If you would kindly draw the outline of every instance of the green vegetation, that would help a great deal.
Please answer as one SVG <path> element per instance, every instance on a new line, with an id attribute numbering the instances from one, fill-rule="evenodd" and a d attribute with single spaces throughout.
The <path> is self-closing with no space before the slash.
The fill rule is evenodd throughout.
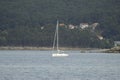
<path id="1" fill-rule="evenodd" d="M 100 40 L 98 39 L 94 33 L 88 30 L 84 30 L 82 31 L 78 29 L 71 30 L 69 29 L 64 28 L 60 28 L 60 46 L 73 47 L 88 47 L 107 48 L 112 47 L 113 43 L 112 40 L 120 40 L 120 4 L 119 0 L 69 0 L 1 0 L 0 3 L 0 46 L 52 46 L 56 22 L 56 19 L 59 19 L 61 23 L 78 25 L 81 23 L 87 23 L 91 24 L 96 22 L 100 24 L 100 25 L 101 26 L 97 27 L 97 33 L 102 35 L 106 39 Z M 44 28 L 44 29 L 41 28 L 45 27 Z"/>

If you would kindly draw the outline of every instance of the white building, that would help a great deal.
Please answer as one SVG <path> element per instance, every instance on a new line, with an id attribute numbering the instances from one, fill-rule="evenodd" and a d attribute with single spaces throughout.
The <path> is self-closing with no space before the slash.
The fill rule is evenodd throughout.
<path id="1" fill-rule="evenodd" d="M 97 35 L 97 37 L 101 40 L 105 39 L 102 37 L 104 36 Z"/>
<path id="2" fill-rule="evenodd" d="M 78 27 L 71 24 L 67 26 L 70 28 L 68 29 L 74 29 Z"/>
<path id="3" fill-rule="evenodd" d="M 90 27 L 89 26 L 89 24 L 87 23 L 80 23 L 80 28 L 83 29 Z"/>
<path id="4" fill-rule="evenodd" d="M 120 46 L 120 41 L 114 41 L 114 46 L 117 47 L 115 46 Z"/>
<path id="5" fill-rule="evenodd" d="M 98 23 L 94 23 L 91 25 L 93 30 L 95 30 L 95 28 L 100 24 Z"/>

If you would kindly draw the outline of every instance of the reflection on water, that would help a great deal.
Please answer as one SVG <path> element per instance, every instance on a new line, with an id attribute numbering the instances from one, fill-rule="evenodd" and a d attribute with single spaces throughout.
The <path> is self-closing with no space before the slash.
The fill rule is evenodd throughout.
<path id="1" fill-rule="evenodd" d="M 0 80 L 119 80 L 120 78 L 120 54 L 113 54 L 89 53 L 81 53 L 81 51 L 65 51 L 71 56 L 67 57 L 58 57 L 54 58 L 50 55 L 52 55 L 51 51 L 31 51 L 33 50 L 26 51 L 28 50 L 20 51 L 11 51 L 7 50 L 9 51 L 0 51 Z"/>

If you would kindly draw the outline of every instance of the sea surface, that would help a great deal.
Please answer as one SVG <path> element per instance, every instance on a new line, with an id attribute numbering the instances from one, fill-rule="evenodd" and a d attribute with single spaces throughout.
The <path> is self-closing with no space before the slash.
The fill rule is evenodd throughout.
<path id="1" fill-rule="evenodd" d="M 64 51 L 70 55 L 67 57 L 52 57 L 52 51 L 26 50 L 1 50 L 0 53 L 0 80 L 120 80 L 120 54 L 109 53 L 82 53 L 79 51 Z"/>

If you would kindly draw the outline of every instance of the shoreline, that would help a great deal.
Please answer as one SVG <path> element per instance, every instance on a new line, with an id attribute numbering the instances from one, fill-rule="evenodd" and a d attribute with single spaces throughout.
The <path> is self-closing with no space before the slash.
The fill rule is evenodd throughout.
<path id="1" fill-rule="evenodd" d="M 52 48 L 50 47 L 31 47 L 27 46 L 23 47 L 19 46 L 7 46 L 3 47 L 4 46 L 0 47 L 0 50 L 52 50 Z"/>
<path id="2" fill-rule="evenodd" d="M 106 51 L 108 53 L 120 53 L 120 46 L 115 46 L 117 47 L 114 47 Z"/>
<path id="3" fill-rule="evenodd" d="M 2 46 L 1 45 L 0 50 L 53 50 L 53 48 L 51 47 L 31 47 L 27 46 L 23 47 L 19 46 Z M 94 52 L 99 53 L 97 52 L 106 53 L 104 52 L 110 49 L 106 49 L 94 48 L 79 48 L 65 47 L 61 47 L 58 49 L 63 50 L 77 50 L 81 52 L 82 53 L 88 53 L 86 52 L 91 53 L 93 53 L 91 52 L 96 53 Z"/>
<path id="4" fill-rule="evenodd" d="M 19 46 L 4 46 L 6 47 L 2 46 L 1 45 L 0 50 L 53 50 L 53 48 L 51 47 L 31 47 L 27 46 L 23 47 Z M 98 48 L 78 48 L 74 47 L 76 48 L 70 47 L 59 47 L 60 50 L 91 50 L 100 49 Z"/>

